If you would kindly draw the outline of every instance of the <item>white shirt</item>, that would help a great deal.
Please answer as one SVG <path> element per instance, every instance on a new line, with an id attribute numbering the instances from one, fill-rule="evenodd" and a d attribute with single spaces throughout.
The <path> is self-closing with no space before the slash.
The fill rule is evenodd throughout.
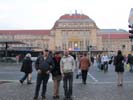
<path id="1" fill-rule="evenodd" d="M 103 63 L 109 60 L 108 56 L 106 55 L 104 56 L 102 56 L 101 61 Z"/>
<path id="2" fill-rule="evenodd" d="M 70 55 L 66 56 L 63 56 L 60 62 L 61 69 L 61 73 L 73 72 L 75 67 L 75 63 L 74 58 Z"/>

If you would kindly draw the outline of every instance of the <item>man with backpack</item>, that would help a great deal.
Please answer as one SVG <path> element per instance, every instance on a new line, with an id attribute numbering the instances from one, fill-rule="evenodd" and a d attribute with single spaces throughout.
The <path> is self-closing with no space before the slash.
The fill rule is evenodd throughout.
<path id="1" fill-rule="evenodd" d="M 35 91 L 34 100 L 37 100 L 38 98 L 40 88 L 41 84 L 42 83 L 43 83 L 42 90 L 42 100 L 45 100 L 46 99 L 45 94 L 46 94 L 47 84 L 49 79 L 49 75 L 52 70 L 54 67 L 54 63 L 51 57 L 50 55 L 49 57 L 49 50 L 45 50 L 43 54 L 44 55 L 39 56 L 36 61 L 35 66 L 35 67 L 37 71 L 37 76 L 36 87 Z"/>

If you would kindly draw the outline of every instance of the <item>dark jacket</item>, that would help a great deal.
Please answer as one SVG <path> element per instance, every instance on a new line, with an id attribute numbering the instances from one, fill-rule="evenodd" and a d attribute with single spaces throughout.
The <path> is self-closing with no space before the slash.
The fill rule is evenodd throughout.
<path id="1" fill-rule="evenodd" d="M 37 71 L 39 69 L 43 72 L 41 73 L 46 73 L 48 71 L 52 71 L 54 67 L 54 63 L 52 58 L 49 56 L 44 60 L 44 57 L 42 55 L 38 57 L 35 63 L 35 67 Z"/>
<path id="2" fill-rule="evenodd" d="M 23 62 L 21 68 L 21 72 L 30 73 L 32 72 L 32 62 L 31 58 L 27 57 L 23 60 Z"/>
<path id="3" fill-rule="evenodd" d="M 128 56 L 127 64 L 130 63 L 128 64 L 133 64 L 133 56 L 131 55 Z"/>
<path id="4" fill-rule="evenodd" d="M 118 72 L 124 72 L 124 61 L 123 63 L 124 59 L 124 56 L 120 55 L 117 55 L 114 59 L 115 71 Z"/>
<path id="5" fill-rule="evenodd" d="M 60 67 L 60 63 L 61 57 L 58 58 L 54 57 L 53 58 L 53 59 L 55 66 L 53 70 L 52 71 L 52 75 L 55 76 L 61 75 Z M 58 60 L 57 61 L 57 59 L 58 59 Z"/>

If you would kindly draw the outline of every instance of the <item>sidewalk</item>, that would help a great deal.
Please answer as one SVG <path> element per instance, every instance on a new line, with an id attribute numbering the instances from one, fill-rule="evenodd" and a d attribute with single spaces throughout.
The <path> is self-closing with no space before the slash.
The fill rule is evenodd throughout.
<path id="1" fill-rule="evenodd" d="M 88 83 L 85 85 L 84 85 L 80 83 L 74 83 L 73 96 L 74 99 L 72 100 L 132 100 L 133 92 L 132 83 L 125 83 L 123 87 L 117 87 L 116 83 L 105 83 L 101 84 L 97 83 Z M 22 86 L 19 82 L 10 82 L 8 83 L 4 83 L 0 84 L 0 100 L 33 100 L 34 93 L 35 87 L 35 82 L 31 85 L 27 85 L 25 82 Z M 52 98 L 53 90 L 52 92 L 53 87 L 53 83 L 51 82 L 49 82 L 48 85 L 46 97 L 47 97 L 47 100 L 53 100 Z M 61 82 L 60 91 L 60 99 L 58 100 L 63 100 L 64 96 L 63 88 Z M 41 97 L 39 97 L 39 100 L 41 100 Z"/>
<path id="2" fill-rule="evenodd" d="M 108 73 L 106 73 L 98 72 L 95 67 L 91 67 L 90 71 L 89 72 L 90 74 L 88 75 L 87 84 L 85 85 L 81 84 L 81 80 L 79 79 L 75 79 L 75 75 L 74 77 L 73 92 L 73 100 L 133 100 L 132 98 L 133 94 L 133 82 L 132 73 L 125 73 L 126 77 L 124 79 L 124 86 L 122 87 L 117 87 L 115 71 L 114 73 L 113 69 L 110 69 Z M 35 89 L 36 73 L 36 71 L 33 72 L 33 76 L 32 78 L 33 84 L 31 85 L 27 85 L 26 83 L 22 85 L 18 81 L 23 74 L 24 73 L 20 73 L 20 65 L 22 64 L 6 64 L 2 63 L 4 64 L 0 64 L 0 69 L 1 67 L 0 74 L 0 100 L 33 100 L 34 93 Z M 47 100 L 54 100 L 52 99 L 53 93 L 53 82 L 50 78 L 48 85 L 46 97 L 47 97 Z M 60 91 L 60 99 L 58 100 L 63 100 L 64 96 L 64 93 L 62 84 L 61 82 Z M 38 99 L 41 100 L 41 98 Z"/>

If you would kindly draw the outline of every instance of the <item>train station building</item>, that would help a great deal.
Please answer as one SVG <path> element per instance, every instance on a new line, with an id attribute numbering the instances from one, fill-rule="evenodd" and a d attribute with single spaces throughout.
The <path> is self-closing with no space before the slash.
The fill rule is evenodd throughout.
<path id="1" fill-rule="evenodd" d="M 129 37 L 130 34 L 126 31 L 122 29 L 116 30 L 118 29 L 101 29 L 99 28 L 94 20 L 88 16 L 84 14 L 72 13 L 74 14 L 66 14 L 62 15 L 59 19 L 56 20 L 54 26 L 50 29 L 44 30 L 46 29 L 38 30 L 0 30 L 0 40 L 14 40 L 24 42 L 25 44 L 14 45 L 11 46 L 12 48 L 17 46 L 18 47 L 37 47 L 41 49 L 43 49 L 47 48 L 51 50 L 57 50 L 62 51 L 60 50 L 68 49 L 74 51 L 86 51 L 89 49 L 91 49 L 93 51 L 114 51 L 114 52 L 120 49 L 126 52 L 132 51 L 131 50 L 131 43 Z M 1 47 L 3 46 L 1 45 L 0 45 Z"/>

